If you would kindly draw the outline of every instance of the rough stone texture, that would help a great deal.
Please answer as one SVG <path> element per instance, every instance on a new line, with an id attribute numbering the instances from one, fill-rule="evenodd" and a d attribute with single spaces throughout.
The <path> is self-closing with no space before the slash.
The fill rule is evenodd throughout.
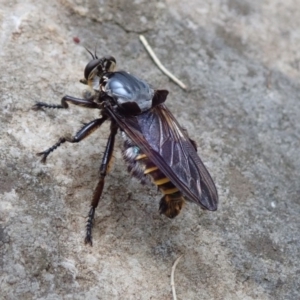
<path id="1" fill-rule="evenodd" d="M 298 0 L 247 1 L 243 0 L 185 1 L 82 1 L 78 0 L 44 1 L 0 1 L 1 64 L 0 213 L 0 299 L 171 299 L 170 275 L 172 264 L 179 255 L 183 254 L 175 275 L 178 299 L 300 299 L 300 240 L 300 175 L 300 105 L 300 13 Z M 104 195 L 96 214 L 93 248 L 83 245 L 86 217 L 108 131 L 107 124 L 80 144 L 63 146 L 49 157 L 47 165 L 42 165 L 34 154 L 52 145 L 62 134 L 75 133 L 81 124 L 97 117 L 96 112 L 73 107 L 65 111 L 33 111 L 29 108 L 37 101 L 58 103 L 64 94 L 80 96 L 83 88 L 78 79 L 82 78 L 84 66 L 90 58 L 83 45 L 96 50 L 99 55 L 110 54 L 116 56 L 119 67 L 138 75 L 158 87 L 170 90 L 168 105 L 199 146 L 199 152 L 218 186 L 220 205 L 217 212 L 204 212 L 194 205 L 187 205 L 178 218 L 171 220 L 157 214 L 159 195 L 154 187 L 142 186 L 128 176 L 119 151 L 115 152 L 115 167 L 107 179 Z M 189 92 L 184 92 L 157 69 L 138 40 L 138 33 L 143 33 L 167 68 L 189 85 Z M 79 44 L 74 43 L 73 37 L 81 39 Z"/>

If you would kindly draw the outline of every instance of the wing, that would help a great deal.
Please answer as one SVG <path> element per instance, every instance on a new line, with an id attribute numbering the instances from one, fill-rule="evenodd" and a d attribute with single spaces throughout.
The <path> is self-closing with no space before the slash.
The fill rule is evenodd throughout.
<path id="1" fill-rule="evenodd" d="M 213 210 L 217 210 L 218 198 L 217 190 L 214 183 L 210 175 L 202 162 L 189 138 L 180 126 L 173 115 L 163 103 L 154 108 L 137 116 L 124 116 L 111 108 L 107 108 L 107 111 L 120 127 L 152 162 L 162 171 L 183 194 L 187 200 L 195 202 L 204 209 Z"/>

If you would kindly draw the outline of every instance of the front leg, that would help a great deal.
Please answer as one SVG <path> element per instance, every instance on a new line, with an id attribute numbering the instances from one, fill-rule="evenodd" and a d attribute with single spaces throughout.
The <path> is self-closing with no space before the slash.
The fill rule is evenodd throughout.
<path id="1" fill-rule="evenodd" d="M 93 95 L 91 96 L 87 99 L 83 99 L 70 96 L 66 95 L 61 100 L 61 105 L 49 104 L 42 102 L 38 102 L 31 108 L 34 110 L 39 110 L 43 108 L 60 109 L 66 109 L 69 107 L 68 102 L 74 105 L 80 106 L 82 107 L 96 109 L 96 108 L 101 109 L 102 107 L 97 103 L 93 101 L 97 98 L 97 95 Z"/>

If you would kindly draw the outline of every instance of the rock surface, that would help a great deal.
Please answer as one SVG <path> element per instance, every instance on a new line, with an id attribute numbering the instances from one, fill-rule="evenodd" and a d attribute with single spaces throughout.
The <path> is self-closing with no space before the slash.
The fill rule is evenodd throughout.
<path id="1" fill-rule="evenodd" d="M 8 1 L 0 0 L 1 38 L 0 172 L 0 299 L 171 299 L 170 275 L 172 266 L 177 257 L 184 254 L 176 269 L 175 280 L 178 299 L 299 299 L 300 233 L 300 104 L 300 18 L 299 1 L 193 0 L 188 5 L 176 0 L 158 1 L 70 1 Z M 82 123 L 97 117 L 96 112 L 75 107 L 62 111 L 34 111 L 29 108 L 38 100 L 57 104 L 64 94 L 81 97 L 83 87 L 78 81 L 83 75 L 83 69 L 90 58 L 84 46 L 97 50 L 99 56 L 110 54 L 117 58 L 118 66 L 149 81 L 156 87 L 170 90 L 167 104 L 198 145 L 198 151 L 218 186 L 220 204 L 217 212 L 205 212 L 195 205 L 188 204 L 176 219 L 170 220 L 158 214 L 158 203 L 161 196 L 153 186 L 143 186 L 129 177 L 119 151 L 120 139 L 117 143 L 114 168 L 107 178 L 103 198 L 96 212 L 93 248 L 83 244 L 86 218 L 109 128 L 106 124 L 86 140 L 76 145 L 65 144 L 50 156 L 46 165 L 41 164 L 35 153 L 48 148 L 62 135 L 75 133 Z M 189 86 L 189 91 L 183 91 L 159 71 L 147 54 L 137 37 L 143 33 L 164 65 Z"/>

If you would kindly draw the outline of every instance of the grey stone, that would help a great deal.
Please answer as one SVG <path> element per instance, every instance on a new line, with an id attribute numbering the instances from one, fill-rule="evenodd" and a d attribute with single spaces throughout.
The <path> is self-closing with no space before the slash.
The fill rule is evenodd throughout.
<path id="1" fill-rule="evenodd" d="M 0 299 L 171 299 L 170 275 L 172 265 L 179 255 L 184 254 L 176 269 L 175 280 L 178 299 L 299 299 L 300 241 L 300 175 L 300 104 L 300 18 L 299 1 L 277 2 L 231 0 L 225 1 L 114 1 L 0 1 L 1 38 L 0 168 Z M 83 45 L 99 54 L 116 56 L 118 67 L 139 76 L 156 87 L 170 90 L 167 104 L 198 145 L 198 152 L 208 168 L 217 185 L 220 201 L 218 212 L 205 212 L 195 205 L 187 204 L 177 218 L 170 220 L 158 214 L 158 203 L 161 196 L 154 186 L 143 186 L 129 177 L 119 151 L 120 139 L 116 146 L 114 167 L 107 178 L 103 197 L 96 212 L 93 248 L 83 244 L 86 218 L 109 128 L 106 124 L 87 139 L 78 144 L 65 144 L 49 156 L 47 165 L 41 164 L 35 153 L 48 148 L 62 135 L 75 133 L 82 123 L 97 117 L 97 112 L 73 106 L 64 111 L 32 111 L 31 106 L 37 101 L 58 103 L 64 94 L 81 97 L 84 87 L 78 82 L 83 76 L 83 70 L 90 57 Z M 189 91 L 183 91 L 158 70 L 137 38 L 139 33 L 143 33 L 164 65 L 189 86 Z"/>

